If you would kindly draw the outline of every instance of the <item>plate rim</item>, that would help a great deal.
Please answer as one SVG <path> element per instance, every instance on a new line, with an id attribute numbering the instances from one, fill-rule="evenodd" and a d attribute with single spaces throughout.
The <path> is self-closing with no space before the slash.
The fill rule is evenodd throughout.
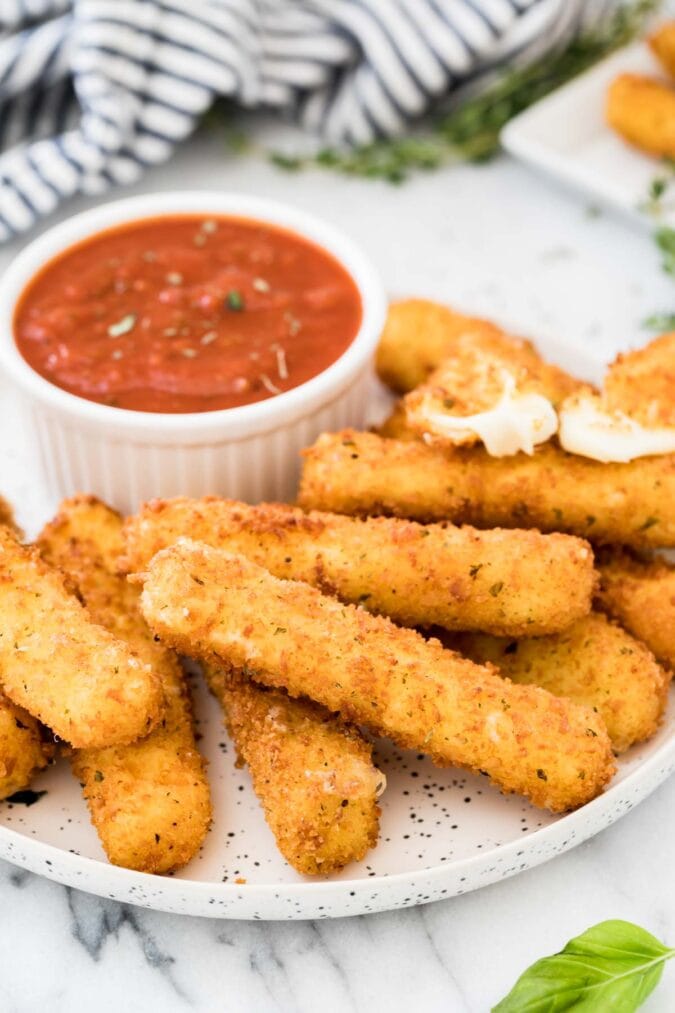
<path id="1" fill-rule="evenodd" d="M 208 916 L 227 919 L 287 920 L 330 917 L 365 913 L 359 904 L 359 895 L 370 894 L 375 886 L 385 894 L 402 887 L 413 891 L 423 876 L 432 887 L 440 887 L 467 874 L 464 888 L 446 892 L 446 898 L 470 892 L 538 865 L 577 846 L 610 826 L 646 798 L 672 775 L 675 768 L 675 732 L 625 777 L 588 803 L 546 826 L 530 832 L 526 836 L 450 863 L 369 878 L 250 884 L 221 883 L 155 875 L 132 870 L 71 852 L 0 825 L 0 858 L 49 879 L 102 897 L 153 909 L 196 916 Z M 314 914 L 289 912 L 262 916 L 248 913 L 271 898 L 280 902 L 275 907 L 279 909 L 295 895 L 323 899 L 336 893 L 338 906 L 342 894 L 354 896 L 354 910 Z M 105 884 L 96 888 L 80 885 L 75 880 L 81 866 L 95 875 L 119 884 L 121 896 L 113 896 Z M 184 893 L 187 903 L 184 910 L 178 912 L 170 905 L 164 907 L 157 897 L 145 896 L 145 887 L 151 895 L 158 885 L 176 893 Z M 525 857 L 524 867 L 514 866 L 501 874 L 494 865 L 495 875 L 479 883 L 481 869 L 491 864 L 498 855 L 501 864 L 515 857 Z M 386 897 L 368 913 L 435 901 L 441 896 L 422 901 L 413 897 L 410 903 L 396 903 Z M 229 902 L 235 904 L 242 900 L 243 893 L 247 902 L 238 909 L 218 911 L 210 896 L 215 894 L 216 903 Z M 544 847 L 556 843 L 557 837 L 567 837 L 554 852 L 549 854 Z M 18 857 L 12 851 L 17 842 L 26 855 Z M 144 892 L 139 896 L 133 895 L 140 887 Z M 47 867 L 37 871 L 36 862 Z M 527 851 L 535 852 L 528 861 Z M 670 707 L 675 708 L 671 695 Z"/>

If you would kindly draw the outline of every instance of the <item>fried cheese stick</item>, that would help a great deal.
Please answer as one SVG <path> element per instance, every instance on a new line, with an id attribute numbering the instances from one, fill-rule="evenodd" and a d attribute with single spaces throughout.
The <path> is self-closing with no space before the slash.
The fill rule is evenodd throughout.
<path id="1" fill-rule="evenodd" d="M 22 708 L 17 706 L 0 690 L 0 800 L 29 785 L 33 776 L 47 765 L 53 754 L 53 746 L 48 744 L 38 721 Z M 12 506 L 0 495 L 0 524 L 8 527 L 17 538 L 23 537 L 16 523 Z"/>
<path id="2" fill-rule="evenodd" d="M 631 145 L 653 156 L 675 158 L 675 89 L 660 81 L 640 74 L 624 73 L 615 78 L 608 89 L 606 103 L 606 116 L 608 124 Z"/>
<path id="3" fill-rule="evenodd" d="M 617 621 L 638 639 L 644 642 L 662 663 L 675 671 L 675 567 L 658 558 L 642 559 L 614 549 L 602 554 L 598 562 L 600 581 L 596 598 L 596 605 Z"/>
<path id="4" fill-rule="evenodd" d="M 43 739 L 39 723 L 23 709 L 12 703 L 4 694 L 0 692 L 0 800 L 4 799 L 21 789 L 27 787 L 35 774 L 46 767 L 54 750 Z"/>
<path id="5" fill-rule="evenodd" d="M 623 752 L 635 743 L 650 738 L 658 728 L 666 703 L 670 676 L 657 662 L 648 648 L 597 611 L 578 620 L 566 630 L 555 635 L 517 640 L 472 634 L 455 634 L 450 640 L 451 646 L 478 663 L 492 662 L 506 676 L 516 683 L 540 686 L 554 694 L 594 708 L 603 718 L 616 752 Z"/>
<path id="6" fill-rule="evenodd" d="M 226 723 L 239 757 L 249 768 L 254 788 L 281 853 L 291 866 L 304 875 L 328 874 L 364 857 L 367 851 L 376 844 L 379 831 L 379 807 L 376 802 L 385 778 L 372 764 L 372 748 L 358 731 L 312 701 L 290 699 L 285 693 L 264 688 L 221 665 L 206 664 L 204 670 L 209 687 L 223 707 Z"/>
<path id="7" fill-rule="evenodd" d="M 281 504 L 250 505 L 211 497 L 199 500 L 179 499 L 151 502 L 125 524 L 126 554 L 122 562 L 128 571 L 141 571 L 157 551 L 171 545 L 182 536 L 246 556 L 278 577 L 303 581 L 329 593 L 410 626 L 440 625 L 448 629 L 479 630 L 510 636 L 555 632 L 589 611 L 595 580 L 592 552 L 588 543 L 566 535 L 543 535 L 535 531 L 494 530 L 486 532 L 440 524 L 425 526 L 403 520 L 387 518 L 360 519 L 325 513 L 304 514 L 301 510 Z"/>
<path id="8" fill-rule="evenodd" d="M 491 322 L 459 313 L 444 305 L 425 299 L 407 299 L 391 303 L 376 355 L 376 368 L 381 380 L 397 393 L 407 393 L 427 381 L 431 373 L 444 363 L 458 372 L 481 356 L 494 357 L 499 361 L 508 361 L 511 366 L 543 376 L 555 402 L 571 392 L 579 385 L 576 380 L 557 367 L 544 363 L 531 342 L 508 334 Z"/>
<path id="9" fill-rule="evenodd" d="M 617 543 L 638 547 L 675 546 L 675 455 L 645 458 L 622 464 L 601 463 L 566 453 L 552 443 L 538 448 L 532 457 L 521 453 L 508 458 L 494 458 L 478 447 L 447 450 L 429 447 L 420 441 L 387 440 L 375 434 L 347 431 L 321 435 L 313 447 L 306 450 L 299 499 L 300 507 L 360 515 L 387 514 L 427 522 L 446 520 L 480 527 L 536 527 L 543 531 L 565 531 L 599 543 Z"/>
<path id="10" fill-rule="evenodd" d="M 0 684 L 9 698 L 48 726 L 61 738 L 77 748 L 105 746 L 131 742 L 150 731 L 162 714 L 163 698 L 157 675 L 129 647 L 93 621 L 84 607 L 69 593 L 62 575 L 45 563 L 36 550 L 21 546 L 6 527 L 0 527 Z"/>
<path id="11" fill-rule="evenodd" d="M 484 444 L 494 456 L 506 456 L 520 449 L 529 453 L 534 445 L 547 441 L 558 429 L 556 407 L 582 386 L 581 382 L 541 359 L 527 344 L 522 350 L 513 339 L 503 337 L 503 348 L 487 348 L 470 334 L 458 340 L 457 346 L 429 376 L 426 381 L 404 396 L 403 405 L 409 427 L 428 443 L 443 446 Z"/>
<path id="12" fill-rule="evenodd" d="M 162 720 L 148 736 L 130 745 L 75 751 L 72 757 L 73 772 L 82 784 L 92 820 L 111 863 L 149 873 L 164 873 L 184 866 L 197 852 L 209 827 L 211 816 L 209 788 L 202 758 L 196 748 L 190 698 L 177 657 L 155 642 L 138 609 L 139 590 L 115 573 L 115 562 L 122 548 L 122 520 L 118 514 L 93 497 L 80 497 L 64 501 L 56 518 L 43 529 L 37 544 L 49 562 L 67 574 L 96 622 L 101 624 L 126 644 L 159 675 L 166 700 L 166 711 Z"/>
<path id="13" fill-rule="evenodd" d="M 503 791 L 521 793 L 540 806 L 558 812 L 581 805 L 600 792 L 613 773 L 611 747 L 604 724 L 592 710 L 555 697 L 537 687 L 512 685 L 489 667 L 478 666 L 416 633 L 352 605 L 344 605 L 303 583 L 280 580 L 247 559 L 186 540 L 159 552 L 148 565 L 141 601 L 144 616 L 156 633 L 177 649 L 209 660 L 215 656 L 274 688 L 284 687 L 292 696 L 306 695 L 345 718 L 391 738 L 401 746 L 427 752 L 438 765 L 456 765 L 486 773 Z"/>
<path id="14" fill-rule="evenodd" d="M 608 368 L 603 385 L 605 402 L 610 411 L 622 411 L 645 427 L 662 427 L 675 428 L 675 332 L 660 335 L 644 347 L 618 355 Z"/>
<path id="15" fill-rule="evenodd" d="M 489 348 L 502 344 L 504 332 L 489 321 L 464 315 L 434 301 L 422 299 L 406 299 L 391 303 L 376 355 L 376 369 L 381 380 L 395 392 L 405 393 L 422 384 L 447 355 L 453 352 L 462 336 L 469 335 L 482 346 Z M 521 339 L 514 339 L 521 349 L 534 349 L 529 343 Z"/>
<path id="16" fill-rule="evenodd" d="M 672 20 L 665 23 L 656 29 L 648 39 L 648 44 L 662 66 L 671 77 L 675 78 L 675 21 Z"/>

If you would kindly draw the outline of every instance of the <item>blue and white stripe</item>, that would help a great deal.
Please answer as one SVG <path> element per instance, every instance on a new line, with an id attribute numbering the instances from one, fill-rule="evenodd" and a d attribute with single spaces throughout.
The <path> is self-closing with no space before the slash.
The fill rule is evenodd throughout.
<path id="1" fill-rule="evenodd" d="M 216 96 L 224 96 L 244 106 L 274 108 L 292 115 L 303 127 L 336 144 L 360 144 L 399 133 L 438 100 L 463 84 L 476 81 L 506 61 L 534 58 L 575 31 L 588 12 L 608 5 L 605 0 L 256 0 L 0 0 L 0 241 L 26 229 L 76 192 L 95 193 L 136 180 L 146 167 L 168 160 L 176 144 L 188 136 Z"/>

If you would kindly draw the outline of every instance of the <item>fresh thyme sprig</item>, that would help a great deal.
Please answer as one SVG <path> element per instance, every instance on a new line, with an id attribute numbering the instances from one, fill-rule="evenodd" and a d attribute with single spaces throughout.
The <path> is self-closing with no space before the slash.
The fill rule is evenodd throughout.
<path id="1" fill-rule="evenodd" d="M 508 70 L 498 76 L 494 84 L 479 95 L 419 125 L 414 136 L 375 142 L 352 148 L 324 148 L 312 156 L 290 155 L 278 152 L 269 153 L 270 160 L 281 168 L 292 171 L 311 166 L 335 170 L 346 174 L 401 183 L 414 171 L 434 169 L 451 160 L 481 162 L 492 158 L 499 150 L 499 135 L 506 123 L 529 106 L 639 35 L 648 17 L 658 6 L 659 0 L 635 0 L 618 9 L 605 25 L 574 38 L 564 50 L 546 56 L 525 67 Z"/>
<path id="2" fill-rule="evenodd" d="M 675 312 L 671 313 L 667 312 L 654 314 L 648 317 L 643 321 L 642 326 L 646 329 L 663 333 L 675 331 Z"/>
<path id="3" fill-rule="evenodd" d="M 639 210 L 656 218 L 663 214 L 665 198 L 671 193 L 671 189 L 675 183 L 675 159 L 666 157 L 662 159 L 663 169 L 662 173 L 652 178 L 649 184 L 647 195 Z"/>
<path id="4" fill-rule="evenodd" d="M 657 245 L 661 252 L 663 269 L 667 274 L 675 275 L 675 228 L 664 226 L 657 229 L 654 234 L 654 238 Z"/>

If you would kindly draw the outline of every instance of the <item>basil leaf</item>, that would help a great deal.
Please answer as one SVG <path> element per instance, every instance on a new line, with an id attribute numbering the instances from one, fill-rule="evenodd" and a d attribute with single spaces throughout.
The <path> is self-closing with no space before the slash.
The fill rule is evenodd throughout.
<path id="1" fill-rule="evenodd" d="M 652 992 L 661 978 L 665 961 L 675 956 L 675 952 L 639 926 L 620 920 L 609 920 L 600 923 L 570 941 L 560 953 L 539 960 L 523 973 L 509 994 L 493 1009 L 492 1013 L 563 1013 L 569 1009 L 579 1013 L 602 1013 L 611 1009 L 613 1013 L 634 1013 Z"/>

